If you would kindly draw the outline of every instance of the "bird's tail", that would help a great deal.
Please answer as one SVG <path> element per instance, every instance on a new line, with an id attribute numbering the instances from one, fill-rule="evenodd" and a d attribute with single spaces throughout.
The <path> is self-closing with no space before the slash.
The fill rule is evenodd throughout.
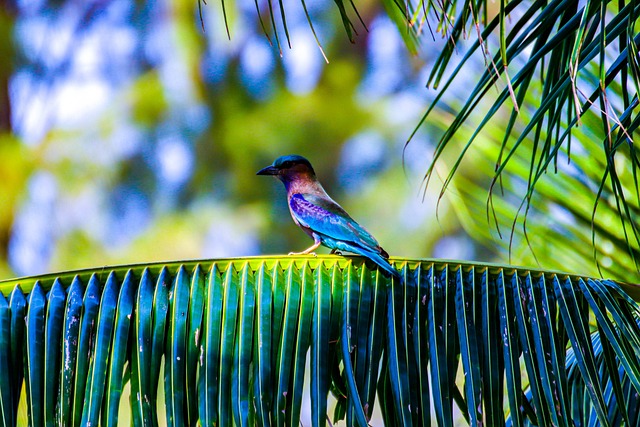
<path id="1" fill-rule="evenodd" d="M 396 278 L 400 279 L 401 277 L 400 273 L 390 264 L 388 260 L 384 258 L 379 254 L 375 252 L 369 251 L 364 251 L 363 255 L 367 257 L 377 264 L 383 271 L 387 273 Z"/>

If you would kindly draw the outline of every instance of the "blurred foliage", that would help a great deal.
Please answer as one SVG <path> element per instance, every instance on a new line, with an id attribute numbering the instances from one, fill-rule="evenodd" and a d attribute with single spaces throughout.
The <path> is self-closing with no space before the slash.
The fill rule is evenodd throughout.
<path id="1" fill-rule="evenodd" d="M 28 178 L 34 167 L 33 161 L 29 157 L 28 149 L 23 145 L 12 135 L 0 135 L 0 169 L 0 182 L 2 182 L 2 189 L 0 196 L 0 275 L 4 276 L 9 273 L 9 266 L 7 264 L 7 248 L 15 213 L 15 206 L 22 202 L 21 191 L 24 188 Z"/>
<path id="2" fill-rule="evenodd" d="M 129 94 L 131 113 L 133 121 L 144 128 L 152 128 L 161 122 L 168 106 L 159 76 L 157 71 L 149 71 L 139 77 L 133 84 Z"/>
<path id="3" fill-rule="evenodd" d="M 312 16 L 330 18 L 316 29 L 331 63 L 326 65 L 318 48 L 308 44 L 308 27 L 301 10 L 288 14 L 293 49 L 269 46 L 251 8 L 239 2 L 227 10 L 233 38 L 228 42 L 217 4 L 203 7 L 205 32 L 199 27 L 194 3 L 130 5 L 105 4 L 100 13 L 88 6 L 61 2 L 16 10 L 13 42 L 15 69 L 10 82 L 13 132 L 1 143 L 2 202 L 0 220 L 5 233 L 0 274 L 4 277 L 109 264 L 220 256 L 243 256 L 260 253 L 283 253 L 308 247 L 308 239 L 290 220 L 282 188 L 277 182 L 254 176 L 256 171 L 284 153 L 300 153 L 311 159 L 326 189 L 392 253 L 421 257 L 433 255 L 434 245 L 450 232 L 462 233 L 456 218 L 437 224 L 432 207 L 421 204 L 418 188 L 422 162 L 428 158 L 427 134 L 415 151 L 418 162 L 404 171 L 400 154 L 402 142 L 427 99 L 413 95 L 405 111 L 394 107 L 418 81 L 421 66 L 405 54 L 401 37 L 390 27 L 379 5 L 363 4 L 361 11 L 371 33 L 359 28 L 353 44 L 336 29 L 330 2 L 308 7 Z M 395 67 L 405 68 L 406 82 L 384 76 L 385 62 L 380 60 L 370 37 L 386 37 L 391 48 L 400 55 Z M 375 86 L 366 87 L 378 74 L 383 76 Z M 415 232 L 430 227 L 435 233 Z M 491 252 L 479 257 L 490 261 Z M 461 249 L 453 247 L 451 259 Z"/>

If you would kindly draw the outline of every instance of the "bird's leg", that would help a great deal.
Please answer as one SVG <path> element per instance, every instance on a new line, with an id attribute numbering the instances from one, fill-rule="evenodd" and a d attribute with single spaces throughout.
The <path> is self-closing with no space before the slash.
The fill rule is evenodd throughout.
<path id="1" fill-rule="evenodd" d="M 335 248 L 333 249 L 332 249 L 330 253 L 332 254 L 343 255 L 343 253 L 339 250 Z"/>
<path id="2" fill-rule="evenodd" d="M 309 255 L 317 256 L 316 255 L 313 251 L 319 247 L 321 243 L 322 242 L 318 239 L 314 239 L 314 243 L 312 246 L 301 252 L 295 253 L 297 252 L 290 252 L 289 255 L 306 255 L 311 254 Z"/>

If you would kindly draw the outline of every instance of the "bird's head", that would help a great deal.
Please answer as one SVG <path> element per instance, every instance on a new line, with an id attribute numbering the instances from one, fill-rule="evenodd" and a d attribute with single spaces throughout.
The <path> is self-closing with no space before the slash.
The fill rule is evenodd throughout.
<path id="1" fill-rule="evenodd" d="M 257 172 L 257 175 L 270 175 L 276 177 L 286 184 L 287 183 L 296 180 L 302 179 L 306 180 L 311 179 L 315 179 L 315 173 L 309 161 L 304 157 L 297 155 L 288 155 L 277 158 L 272 165 L 266 167 Z"/>

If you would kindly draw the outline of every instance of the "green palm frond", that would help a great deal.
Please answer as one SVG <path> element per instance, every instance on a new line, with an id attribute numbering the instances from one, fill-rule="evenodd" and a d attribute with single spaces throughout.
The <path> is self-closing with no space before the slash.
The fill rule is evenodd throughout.
<path id="1" fill-rule="evenodd" d="M 508 414 L 513 425 L 567 425 L 570 415 L 584 424 L 612 425 L 621 417 L 637 424 L 640 413 L 618 405 L 640 390 L 640 309 L 622 288 L 639 297 L 638 287 L 558 273 L 524 270 L 508 267 L 400 259 L 393 261 L 402 273 L 402 281 L 390 281 L 358 258 L 324 256 L 233 259 L 102 268 L 0 282 L 0 370 L 11 374 L 0 377 L 0 409 L 4 426 L 17 425 L 19 399 L 26 399 L 30 425 L 117 425 L 124 383 L 131 382 L 130 410 L 133 425 L 154 426 L 164 415 L 170 425 L 299 425 L 306 366 L 309 357 L 311 422 L 315 426 L 326 425 L 329 391 L 337 399 L 333 419 L 346 419 L 348 425 L 366 426 L 378 401 L 386 425 L 453 425 L 455 407 L 470 424 L 502 424 Z M 164 414 L 158 412 L 158 389 L 164 386 Z M 22 394 L 22 371 L 27 388 Z"/>
<path id="2" fill-rule="evenodd" d="M 605 399 L 608 403 L 607 408 L 611 416 L 613 425 L 633 425 L 631 421 L 637 419 L 640 406 L 640 396 L 635 390 L 636 385 L 632 384 L 629 377 L 622 376 L 609 374 L 617 371 L 619 375 L 623 370 L 620 361 L 615 358 L 609 342 L 600 340 L 600 336 L 620 332 L 609 322 L 604 322 L 604 325 L 592 334 L 591 340 L 593 344 L 597 364 L 602 367 L 607 366 L 608 373 L 601 378 L 605 389 Z M 596 417 L 594 405 L 584 392 L 584 382 L 578 366 L 576 355 L 572 348 L 567 353 L 568 382 L 572 393 L 578 398 L 572 412 L 572 420 L 587 420 Z M 616 409 L 613 404 L 613 399 L 606 399 L 615 393 L 616 399 L 621 398 L 622 404 Z M 638 366 L 631 368 L 637 370 Z"/>
<path id="3" fill-rule="evenodd" d="M 429 181 L 437 162 L 452 143 L 462 138 L 465 142 L 458 152 L 457 158 L 444 182 L 442 192 L 446 190 L 467 152 L 480 134 L 500 133 L 500 148 L 492 160 L 495 164 L 491 190 L 522 150 L 529 156 L 528 170 L 522 175 L 526 182 L 526 188 L 520 196 L 526 212 L 535 190 L 545 173 L 558 170 L 558 160 L 573 151 L 588 150 L 590 156 L 602 159 L 602 167 L 594 181 L 596 200 L 591 206 L 600 202 L 608 203 L 611 197 L 621 224 L 624 243 L 638 270 L 640 263 L 635 254 L 640 246 L 640 231 L 636 218 L 635 209 L 640 201 L 637 175 L 640 162 L 633 138 L 640 122 L 638 114 L 638 90 L 640 78 L 637 56 L 639 5 L 634 3 L 564 1 L 513 1 L 500 3 L 500 11 L 494 15 L 470 14 L 467 10 L 488 9 L 487 1 L 476 5 L 466 2 L 460 6 L 453 30 L 449 32 L 447 46 L 440 54 L 429 79 L 429 84 L 442 87 L 416 129 L 437 112 L 436 108 L 455 84 L 468 84 L 469 73 L 479 55 L 484 56 L 485 66 L 479 77 L 474 79 L 474 87 L 437 143 L 434 160 L 425 175 Z M 465 27 L 479 27 L 477 38 L 445 79 L 457 46 L 462 43 Z M 630 192 L 622 186 L 620 177 L 629 171 L 633 174 L 633 185 Z M 587 149 L 575 135 L 593 139 L 599 144 Z M 464 135 L 463 128 L 473 122 L 474 129 L 470 136 Z M 579 169 L 589 167 L 577 161 Z"/>
<path id="4" fill-rule="evenodd" d="M 452 205 L 467 232 L 482 243 L 493 247 L 501 246 L 504 253 L 524 264 L 533 265 L 539 264 L 551 269 L 561 269 L 571 265 L 581 269 L 584 274 L 637 282 L 640 277 L 637 268 L 640 257 L 640 248 L 637 244 L 629 245 L 624 227 L 624 218 L 620 217 L 613 190 L 609 187 L 604 188 L 599 201 L 597 196 L 602 171 L 606 169 L 607 159 L 592 154 L 599 144 L 587 135 L 576 135 L 575 140 L 582 148 L 571 153 L 572 163 L 568 164 L 569 153 L 564 150 L 559 154 L 563 176 L 549 175 L 538 181 L 536 190 L 527 201 L 528 206 L 524 206 L 520 193 L 526 184 L 530 163 L 530 150 L 522 149 L 511 157 L 509 170 L 502 174 L 500 181 L 500 196 L 487 196 L 482 183 L 472 174 L 461 171 L 451 183 L 452 192 L 460 196 Z M 500 154 L 500 141 L 495 138 L 484 137 L 477 140 L 472 154 L 474 158 L 474 172 L 489 177 L 493 170 L 492 160 Z M 626 195 L 635 192 L 635 181 L 632 171 L 626 170 L 618 176 L 620 188 Z M 629 198 L 627 204 L 632 219 L 640 217 L 640 201 Z"/>

